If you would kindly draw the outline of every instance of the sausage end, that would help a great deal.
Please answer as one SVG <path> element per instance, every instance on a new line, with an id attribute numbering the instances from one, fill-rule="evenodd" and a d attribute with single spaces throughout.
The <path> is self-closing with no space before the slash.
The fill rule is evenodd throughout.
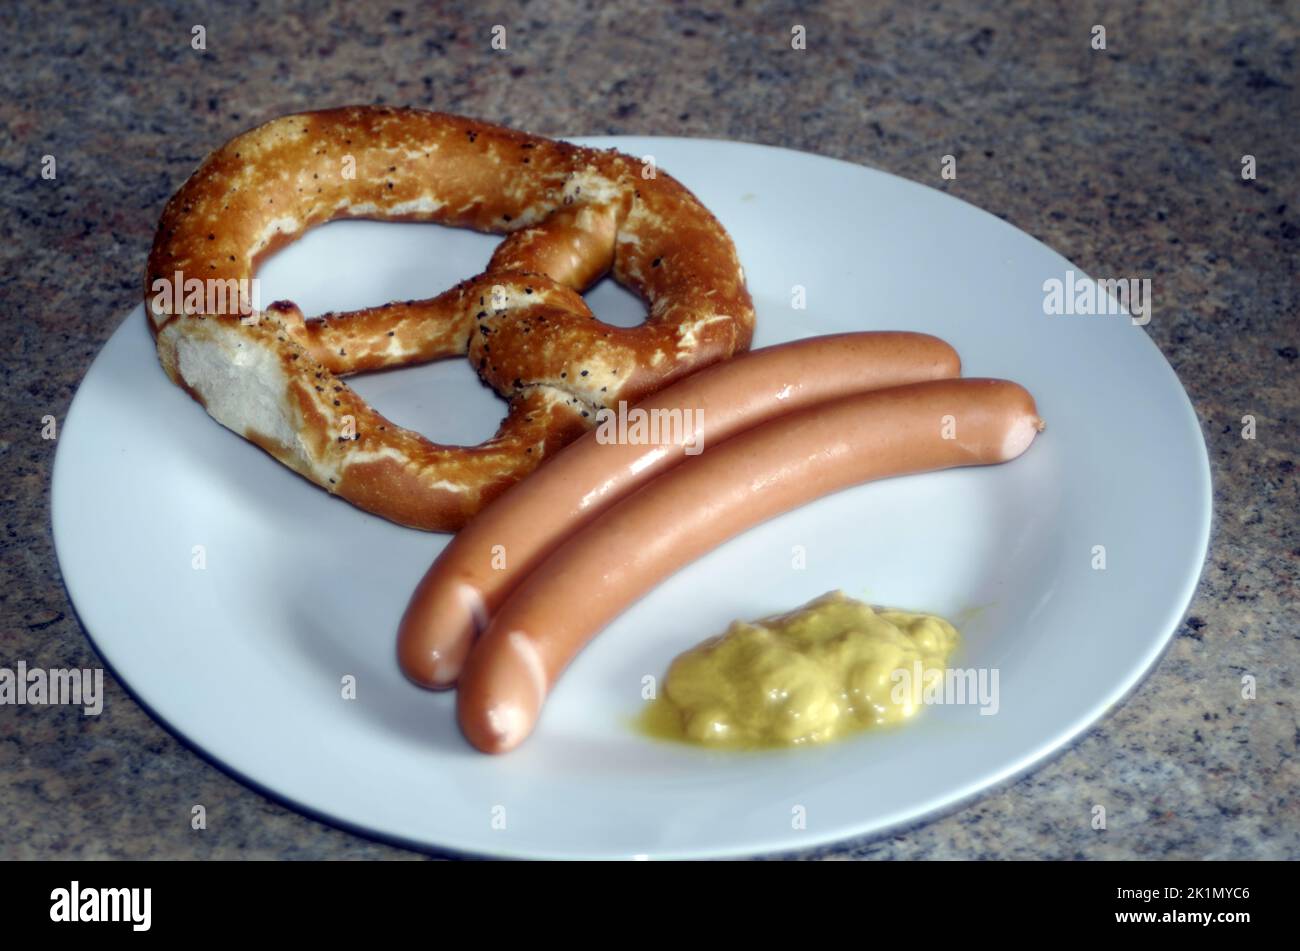
<path id="1" fill-rule="evenodd" d="M 432 689 L 447 689 L 455 684 L 474 637 L 487 624 L 487 610 L 482 596 L 474 586 L 464 583 L 449 587 L 433 576 L 437 569 L 436 563 L 412 598 L 399 626 L 398 641 L 398 660 L 403 673 L 417 685 Z"/>
<path id="2" fill-rule="evenodd" d="M 521 631 L 512 631 L 504 635 L 504 650 L 497 649 L 498 634 L 490 629 L 471 653 L 460 681 L 458 692 L 458 719 L 463 733 L 473 746 L 485 753 L 503 753 L 514 749 L 531 734 L 549 689 L 549 677 L 533 639 Z"/>

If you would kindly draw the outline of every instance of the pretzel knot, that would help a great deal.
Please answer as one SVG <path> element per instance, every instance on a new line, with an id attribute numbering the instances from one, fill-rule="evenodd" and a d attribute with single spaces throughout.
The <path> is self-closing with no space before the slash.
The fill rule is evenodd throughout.
<path id="1" fill-rule="evenodd" d="M 144 295 L 163 369 L 221 422 L 320 486 L 377 515 L 424 530 L 455 531 L 484 505 L 594 423 L 599 409 L 638 399 L 686 374 L 748 348 L 755 315 L 734 246 L 721 225 L 687 189 L 652 166 L 618 152 L 587 149 L 449 115 L 385 107 L 351 107 L 282 117 L 243 134 L 210 154 L 164 209 L 147 267 Z M 345 217 L 428 221 L 506 235 L 483 272 L 435 297 L 307 318 L 289 301 L 260 310 L 243 295 L 235 308 L 210 288 L 247 287 L 261 259 L 319 224 Z M 477 446 L 441 446 L 382 417 L 341 380 L 347 374 L 418 363 L 465 354 L 486 384 L 509 401 L 509 411 L 494 437 Z M 647 302 L 647 321 L 629 329 L 603 324 L 591 313 L 580 293 L 608 273 Z"/>

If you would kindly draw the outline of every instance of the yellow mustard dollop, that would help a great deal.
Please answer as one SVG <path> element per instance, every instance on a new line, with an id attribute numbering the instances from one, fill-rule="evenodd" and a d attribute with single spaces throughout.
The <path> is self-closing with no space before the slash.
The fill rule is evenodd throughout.
<path id="1" fill-rule="evenodd" d="M 750 623 L 737 621 L 724 633 L 678 656 L 671 665 L 659 696 L 648 705 L 639 726 L 653 736 L 716 747 L 741 749 L 824 743 L 868 727 L 902 721 L 916 714 L 919 691 L 907 689 L 901 670 L 907 678 L 939 676 L 960 639 L 951 623 L 934 615 L 875 608 L 834 591 L 794 611 Z"/>

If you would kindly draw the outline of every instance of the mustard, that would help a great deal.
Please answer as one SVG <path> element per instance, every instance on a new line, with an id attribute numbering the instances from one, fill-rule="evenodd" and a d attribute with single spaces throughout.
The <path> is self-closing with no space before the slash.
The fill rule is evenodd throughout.
<path id="1" fill-rule="evenodd" d="M 670 666 L 661 694 L 648 705 L 638 726 L 651 736 L 720 748 L 743 749 L 826 743 L 867 728 L 908 720 L 918 712 L 920 691 L 906 688 L 903 678 L 921 670 L 923 679 L 939 676 L 960 639 L 950 622 L 934 615 L 874 608 L 833 591 L 792 612 L 752 622 L 735 621 L 727 631 L 678 656 Z"/>

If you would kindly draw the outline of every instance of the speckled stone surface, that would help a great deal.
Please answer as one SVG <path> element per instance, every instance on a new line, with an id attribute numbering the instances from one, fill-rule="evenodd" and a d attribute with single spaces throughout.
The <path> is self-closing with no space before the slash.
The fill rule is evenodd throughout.
<path id="1" fill-rule="evenodd" d="M 4 326 L 0 447 L 0 666 L 81 667 L 99 664 L 70 606 L 51 545 L 48 486 L 56 442 L 41 439 L 42 416 L 63 417 L 86 366 L 137 299 L 140 276 L 160 207 L 207 150 L 244 128 L 282 113 L 353 102 L 402 103 L 460 112 L 553 135 L 624 133 L 717 137 L 784 145 L 873 166 L 953 193 L 1008 220 L 1092 273 L 1150 276 L 1158 295 L 1149 333 L 1181 376 L 1201 419 L 1213 466 L 1215 515 L 1210 557 L 1188 616 L 1148 681 L 1068 750 L 1030 774 L 944 816 L 903 831 L 814 852 L 825 858 L 1300 858 L 1295 675 L 1300 614 L 1297 482 L 1300 336 L 1297 6 L 1293 3 L 774 3 L 740 2 L 709 6 L 588 2 L 471 5 L 472 13 L 437 12 L 438 5 L 220 3 L 203 12 L 132 4 L 5 3 L 0 12 L 0 180 L 3 184 L 0 297 Z M 0 857 L 232 858 L 419 857 L 303 817 L 237 782 L 159 726 L 110 678 L 103 716 L 85 719 L 76 708 L 0 706 Z M 190 830 L 189 804 L 208 804 L 208 830 Z M 508 27 L 508 52 L 490 50 L 492 25 Z M 940 180 L 940 156 L 957 156 L 959 179 Z M 1241 700 L 1240 677 L 1257 676 L 1258 699 Z M 207 27 L 207 52 L 190 48 L 193 24 Z M 807 27 L 807 50 L 790 50 L 792 25 Z M 1090 49 L 1091 25 L 1106 26 L 1107 50 Z M 1107 806 L 1108 830 L 1091 829 L 1092 805 Z M 57 180 L 40 178 L 44 154 L 57 157 Z M 1241 157 L 1256 156 L 1257 179 L 1242 181 Z M 1257 439 L 1241 439 L 1241 418 L 1256 417 Z"/>

